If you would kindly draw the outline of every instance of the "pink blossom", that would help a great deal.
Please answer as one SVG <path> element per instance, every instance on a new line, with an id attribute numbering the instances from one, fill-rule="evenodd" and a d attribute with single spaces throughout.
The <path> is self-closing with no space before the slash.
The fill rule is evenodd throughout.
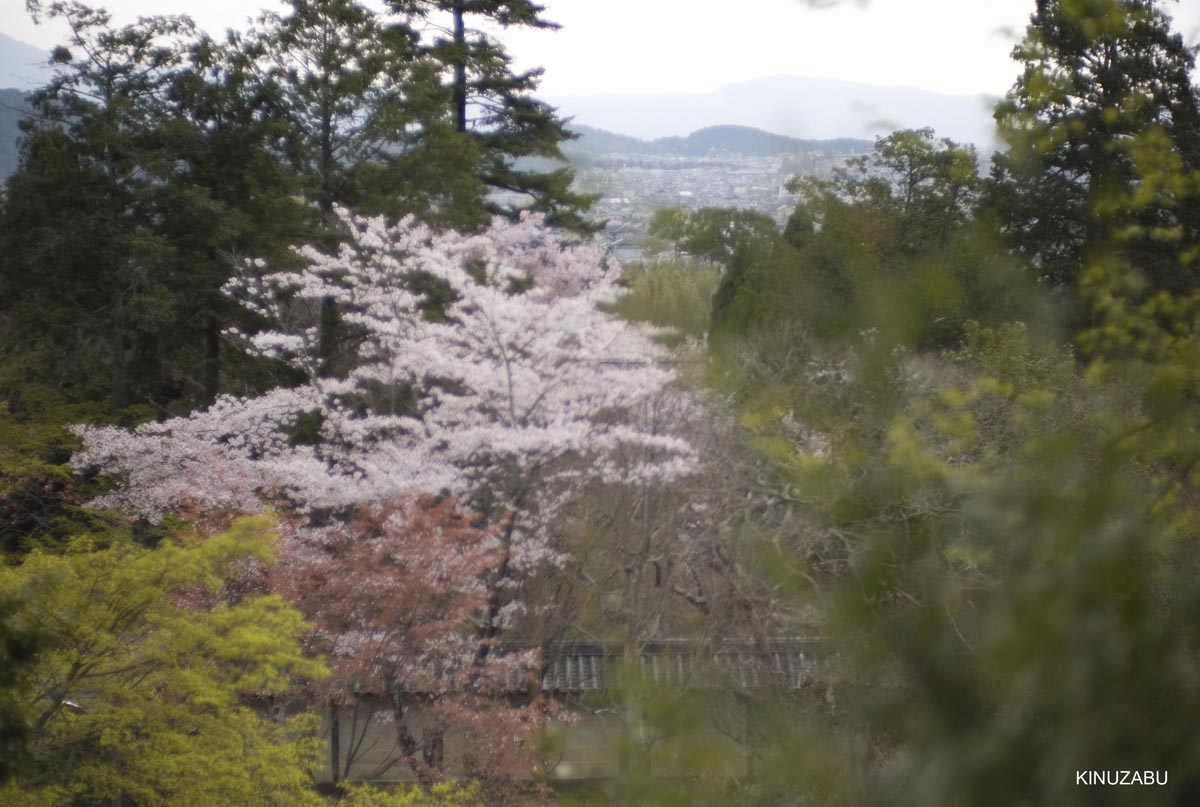
<path id="1" fill-rule="evenodd" d="M 381 219 L 363 219 L 340 213 L 350 237 L 333 256 L 307 246 L 299 251 L 309 265 L 299 272 L 273 272 L 255 262 L 227 286 L 227 292 L 274 324 L 271 329 L 241 337 L 249 351 L 286 361 L 307 376 L 306 384 L 247 398 L 225 397 L 205 411 L 132 430 L 79 427 L 86 448 L 74 458 L 75 467 L 97 467 L 120 478 L 120 487 L 94 504 L 127 507 L 154 518 L 184 506 L 250 509 L 281 496 L 300 509 L 348 507 L 440 490 L 467 497 L 486 490 L 498 506 L 535 510 L 538 497 L 561 481 L 576 485 L 582 476 L 640 484 L 690 474 L 696 458 L 687 442 L 661 429 L 647 428 L 640 413 L 673 390 L 674 372 L 661 362 L 665 351 L 646 331 L 601 309 L 620 294 L 616 270 L 592 244 L 565 243 L 534 214 L 515 224 L 499 221 L 477 235 L 437 232 L 409 218 L 392 227 Z M 320 376 L 318 312 L 326 299 L 335 301 L 343 322 L 357 336 L 348 374 L 337 379 Z M 442 282 L 456 297 L 438 321 L 422 315 L 423 296 L 409 289 L 416 271 Z M 320 438 L 315 445 L 298 445 L 289 436 L 303 413 L 320 416 Z"/>

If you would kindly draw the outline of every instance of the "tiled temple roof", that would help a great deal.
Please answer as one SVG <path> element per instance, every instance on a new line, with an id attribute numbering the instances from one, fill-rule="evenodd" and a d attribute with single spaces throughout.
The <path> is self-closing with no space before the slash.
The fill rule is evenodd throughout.
<path id="1" fill-rule="evenodd" d="M 809 638 L 780 638 L 761 643 L 737 639 L 709 642 L 680 639 L 655 640 L 638 645 L 634 670 L 640 672 L 643 682 L 674 688 L 702 688 L 719 687 L 743 690 L 763 689 L 796 690 L 812 681 L 818 665 L 816 652 L 821 640 Z M 622 664 L 626 651 L 622 646 L 588 642 L 562 644 L 542 649 L 541 690 L 548 693 L 578 694 L 616 689 L 619 676 L 629 674 L 630 666 Z M 511 693 L 528 692 L 539 671 L 514 664 L 507 672 L 504 687 Z M 512 645 L 493 651 L 499 657 L 520 655 L 530 650 L 529 646 Z M 407 683 L 397 683 L 398 690 L 413 693 L 424 691 Z M 453 689 L 463 684 L 459 681 L 447 684 Z"/>

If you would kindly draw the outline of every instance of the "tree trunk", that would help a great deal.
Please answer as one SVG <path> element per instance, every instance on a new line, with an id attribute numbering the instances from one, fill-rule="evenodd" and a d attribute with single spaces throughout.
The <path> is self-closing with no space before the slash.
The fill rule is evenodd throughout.
<path id="1" fill-rule="evenodd" d="M 330 759 L 331 781 L 336 785 L 340 778 L 340 716 L 336 704 L 330 703 L 329 708 L 330 730 Z"/>
<path id="2" fill-rule="evenodd" d="M 454 52 L 453 63 L 454 75 L 452 93 L 457 131 L 464 134 L 467 130 L 467 81 L 466 64 L 467 60 L 465 26 L 465 13 L 463 0 L 456 0 L 453 6 L 454 26 Z"/>
<path id="3" fill-rule="evenodd" d="M 205 402 L 210 404 L 214 401 L 219 391 L 220 375 L 220 336 L 219 325 L 214 316 L 207 321 L 205 327 L 205 348 L 204 371 Z"/>
<path id="4" fill-rule="evenodd" d="M 330 296 L 322 297 L 319 314 L 318 375 L 323 378 L 331 377 L 333 373 L 333 363 L 335 351 L 335 332 L 338 319 L 337 302 Z"/>
<path id="5" fill-rule="evenodd" d="M 127 347 L 125 336 L 118 321 L 114 326 L 112 341 L 112 400 L 114 409 L 119 410 L 126 408 L 129 404 L 128 387 Z"/>

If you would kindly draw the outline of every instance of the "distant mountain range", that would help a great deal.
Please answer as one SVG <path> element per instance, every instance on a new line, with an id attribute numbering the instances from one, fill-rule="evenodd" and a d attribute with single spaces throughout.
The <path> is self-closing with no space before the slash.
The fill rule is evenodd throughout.
<path id="1" fill-rule="evenodd" d="M 760 157 L 818 152 L 833 154 L 862 153 L 871 149 L 873 142 L 865 139 L 839 138 L 818 140 L 802 139 L 776 134 L 752 127 L 729 125 L 705 127 L 683 137 L 666 137 L 649 141 L 572 122 L 568 128 L 580 137 L 563 145 L 563 152 L 575 163 L 585 163 L 602 156 L 623 155 L 636 156 L 676 155 L 698 157 L 721 152 Z"/>
<path id="2" fill-rule="evenodd" d="M 602 157 L 675 155 L 700 158 L 717 152 L 762 157 L 819 152 L 830 154 L 864 153 L 874 145 L 868 140 L 845 138 L 825 140 L 803 140 L 742 126 L 715 126 L 696 131 L 686 137 L 661 138 L 654 141 L 647 141 L 586 126 L 574 125 L 570 127 L 580 137 L 565 144 L 563 150 L 571 161 L 580 165 L 587 165 Z M 19 122 L 29 108 L 24 92 L 3 88 L 0 92 L 0 181 L 16 169 L 18 153 Z M 540 170 L 553 169 L 554 164 L 525 166 Z"/>
<path id="3" fill-rule="evenodd" d="M 0 89 L 0 182 L 16 169 L 18 160 L 19 122 L 30 108 L 22 90 Z"/>
<path id="4" fill-rule="evenodd" d="M 852 137 L 874 138 L 900 128 L 934 127 L 937 135 L 977 145 L 986 153 L 995 143 L 991 114 L 995 99 L 984 96 L 948 95 L 912 88 L 890 87 L 828 79 L 775 76 L 730 85 L 706 94 L 567 96 L 545 98 L 563 115 L 573 119 L 574 128 L 593 127 L 649 140 L 675 136 L 732 123 L 805 139 L 824 139 Z"/>
<path id="5" fill-rule="evenodd" d="M 17 142 L 20 135 L 18 124 L 30 109 L 25 96 L 49 79 L 52 70 L 48 62 L 50 53 L 0 33 L 0 89 L 0 102 L 0 180 L 4 179 L 16 169 L 18 155 Z"/>
<path id="6" fill-rule="evenodd" d="M 638 96 L 620 95 L 552 97 L 545 99 L 571 120 L 568 127 L 582 136 L 563 149 L 573 161 L 584 163 L 603 154 L 704 156 L 715 150 L 754 156 L 812 152 L 853 153 L 869 150 L 873 136 L 886 134 L 898 128 L 933 127 L 938 135 L 977 144 L 986 155 L 994 145 L 990 100 L 982 96 L 952 96 L 912 88 L 888 87 L 829 79 L 776 76 L 730 85 L 707 94 Z M 0 33 L 0 87 L 16 88 L 0 91 L 0 180 L 16 166 L 17 123 L 27 108 L 23 95 L 49 78 L 48 53 Z"/>

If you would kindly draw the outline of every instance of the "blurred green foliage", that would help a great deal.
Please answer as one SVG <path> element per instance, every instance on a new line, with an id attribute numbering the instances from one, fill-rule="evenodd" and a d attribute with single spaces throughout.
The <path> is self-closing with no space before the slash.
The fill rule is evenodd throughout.
<path id="1" fill-rule="evenodd" d="M 675 260 L 633 264 L 625 269 L 623 280 L 629 292 L 617 302 L 614 310 L 627 319 L 673 329 L 681 336 L 696 339 L 703 339 L 708 331 L 712 300 L 720 282 L 722 270 L 718 264 L 699 264 L 685 260 Z"/>
<path id="2" fill-rule="evenodd" d="M 752 723 L 756 740 L 729 752 L 754 763 L 737 775 L 701 755 L 677 768 L 659 762 L 663 778 L 630 774 L 624 803 L 988 805 L 1200 804 L 1200 748 L 1193 738 L 1200 713 L 1200 513 L 1200 306 L 1194 212 L 1200 202 L 1199 134 L 1192 54 L 1172 32 L 1160 5 L 1146 0 L 1038 0 L 1026 39 L 1014 52 L 1026 71 L 996 113 L 1010 145 L 987 181 L 974 176 L 974 155 L 925 131 L 896 132 L 831 181 L 797 181 L 800 204 L 780 239 L 738 271 L 726 272 L 714 309 L 710 383 L 739 402 L 744 437 L 773 465 L 778 500 L 794 512 L 794 532 L 767 536 L 778 552 L 767 574 L 788 588 L 793 604 L 820 612 L 828 650 L 810 690 L 760 701 Z M 687 723 L 718 709 L 713 699 L 672 712 L 666 694 L 652 728 L 684 750 L 699 736 Z M 1151 770 L 1169 779 L 1164 786 L 1107 787 L 1077 784 L 1076 773 Z"/>
<path id="3" fill-rule="evenodd" d="M 477 785 L 461 786 L 446 783 L 432 786 L 426 789 L 402 786 L 391 788 L 363 784 L 349 785 L 342 796 L 337 802 L 338 807 L 478 807 L 483 804 Z"/>
<path id="4" fill-rule="evenodd" d="M 877 141 L 873 154 L 853 160 L 831 180 L 799 178 L 790 187 L 801 199 L 779 239 L 743 265 L 732 265 L 715 299 L 713 314 L 714 336 L 742 336 L 749 324 L 800 322 L 808 334 L 823 339 L 842 338 L 867 329 L 898 328 L 904 340 L 924 350 L 958 344 L 967 320 L 1000 321 L 1030 310 L 1031 283 L 1000 248 L 993 231 L 976 211 L 981 187 L 974 150 L 934 136 L 932 130 L 901 130 Z"/>

